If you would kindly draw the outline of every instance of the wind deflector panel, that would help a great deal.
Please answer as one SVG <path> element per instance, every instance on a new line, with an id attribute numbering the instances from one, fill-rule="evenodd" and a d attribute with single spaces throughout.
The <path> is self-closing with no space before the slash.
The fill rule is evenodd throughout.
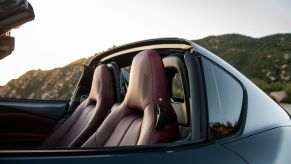
<path id="1" fill-rule="evenodd" d="M 15 28 L 21 25 L 34 19 L 35 18 L 34 11 L 32 7 L 28 1 L 24 0 L 0 0 L 0 35 L 2 35 L 14 28 Z"/>

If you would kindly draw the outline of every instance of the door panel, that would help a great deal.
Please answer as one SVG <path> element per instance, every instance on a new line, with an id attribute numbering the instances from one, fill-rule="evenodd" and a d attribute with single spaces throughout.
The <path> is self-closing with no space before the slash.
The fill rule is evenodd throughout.
<path id="1" fill-rule="evenodd" d="M 26 113 L 36 115 L 43 117 L 59 120 L 63 115 L 67 107 L 68 103 L 68 101 L 64 101 L 62 100 L 58 101 L 54 101 L 48 100 L 50 101 L 40 100 L 35 100 L 5 99 L 0 99 L 0 114 L 9 112 L 10 113 Z"/>
<path id="2" fill-rule="evenodd" d="M 291 127 L 278 127 L 263 132 L 248 136 L 234 142 L 229 143 L 225 144 L 226 147 L 232 150 L 240 155 L 251 163 L 290 163 L 291 159 L 290 153 L 291 141 L 290 137 L 291 137 Z"/>
<path id="3" fill-rule="evenodd" d="M 37 146 L 50 134 L 52 130 L 57 124 L 64 114 L 66 110 L 68 103 L 67 101 L 48 101 L 28 100 L 6 99 L 0 99 L 0 148 L 10 148 L 33 147 Z"/>

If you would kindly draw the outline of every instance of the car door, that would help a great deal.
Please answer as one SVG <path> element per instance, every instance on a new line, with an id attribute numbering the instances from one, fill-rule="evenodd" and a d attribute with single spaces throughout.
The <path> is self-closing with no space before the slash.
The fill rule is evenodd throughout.
<path id="1" fill-rule="evenodd" d="M 231 151 L 218 144 L 213 143 L 209 143 L 199 144 L 192 143 L 192 144 L 176 146 L 171 145 L 164 146 L 158 145 L 154 147 L 150 146 L 151 148 L 142 146 L 138 147 L 110 148 L 103 150 L 98 149 L 82 150 L 74 150 L 68 151 L 60 150 L 56 150 L 48 152 L 42 151 L 38 153 L 14 153 L 5 154 L 0 152 L 1 157 L 5 156 L 5 158 L 1 158 L 0 161 L 2 163 L 69 163 L 135 163 L 145 164 L 152 163 L 183 164 L 196 163 L 198 164 L 201 163 L 205 164 L 206 163 L 237 163 L 235 164 L 248 163 Z"/>
<path id="2" fill-rule="evenodd" d="M 40 144 L 50 133 L 53 129 L 63 117 L 68 105 L 68 101 L 63 100 L 57 101 L 34 100 L 12 99 L 8 99 L 0 98 L 0 142 L 1 148 L 12 148 L 16 146 L 19 148 L 23 147 L 34 147 Z"/>

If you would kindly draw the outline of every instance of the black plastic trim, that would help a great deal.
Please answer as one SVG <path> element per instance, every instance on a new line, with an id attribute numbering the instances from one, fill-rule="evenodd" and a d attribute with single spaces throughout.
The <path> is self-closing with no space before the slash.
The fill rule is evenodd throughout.
<path id="1" fill-rule="evenodd" d="M 170 143 L 151 145 L 132 146 L 112 147 L 107 147 L 85 148 L 72 148 L 68 149 L 64 148 L 44 149 L 40 150 L 0 150 L 0 158 L 23 157 L 59 157 L 76 156 L 109 155 L 119 154 L 119 155 L 123 154 L 136 153 L 159 152 L 184 150 L 196 148 L 207 146 L 212 144 L 213 143 L 205 142 L 199 142 L 199 143 L 192 141 L 188 141 L 190 142 L 180 142 Z"/>
<path id="2" fill-rule="evenodd" d="M 28 114 L 40 116 L 46 118 L 57 120 L 61 119 L 63 115 L 68 107 L 68 101 L 66 100 L 36 100 L 16 99 L 0 98 L 0 114 L 3 113 L 26 113 Z"/>
<path id="3" fill-rule="evenodd" d="M 191 121 L 192 134 L 191 139 L 195 141 L 196 140 L 206 140 L 207 138 L 207 126 L 208 124 L 207 120 L 206 103 L 204 87 L 203 76 L 200 63 L 198 57 L 195 53 L 196 52 L 186 52 L 185 57 L 185 62 L 187 67 L 188 75 L 190 83 L 189 82 L 190 92 L 189 98 L 190 106 Z"/>

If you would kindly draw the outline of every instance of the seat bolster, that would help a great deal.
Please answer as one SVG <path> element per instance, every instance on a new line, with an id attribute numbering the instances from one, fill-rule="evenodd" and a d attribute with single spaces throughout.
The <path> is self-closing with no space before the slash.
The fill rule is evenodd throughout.
<path id="1" fill-rule="evenodd" d="M 123 103 L 118 106 L 114 106 L 114 109 L 103 122 L 96 132 L 81 146 L 84 147 L 103 147 L 109 139 L 119 122 L 131 112 L 133 111 L 127 109 Z M 98 138 L 95 137 L 98 136 Z"/>
<path id="2" fill-rule="evenodd" d="M 170 142 L 174 141 L 178 138 L 179 130 L 176 122 L 165 125 L 164 129 L 162 130 L 160 130 L 156 129 L 156 124 L 155 126 L 157 119 L 156 121 L 157 115 L 157 106 L 153 104 L 149 104 L 144 111 L 143 121 L 142 123 L 140 135 L 137 145 L 143 145 L 161 143 Z"/>
<path id="3" fill-rule="evenodd" d="M 111 73 L 109 69 L 106 65 L 102 64 L 95 68 L 90 93 L 87 99 L 79 105 L 79 106 L 68 119 L 53 132 L 44 142 L 40 147 L 79 147 L 96 131 L 107 115 L 109 110 L 112 106 L 114 102 L 113 93 L 112 77 Z"/>
<path id="4" fill-rule="evenodd" d="M 40 145 L 40 148 L 47 147 L 56 147 L 63 144 L 64 143 L 60 143 L 63 141 L 62 139 L 68 132 L 72 126 L 72 123 L 76 121 L 77 120 L 79 115 L 83 112 L 83 108 L 87 105 L 87 101 L 83 101 L 85 102 L 82 102 L 70 117 L 66 120 L 62 124 L 55 128 L 51 135 Z"/>
<path id="5" fill-rule="evenodd" d="M 101 110 L 96 110 L 90 118 L 90 120 L 85 121 L 88 122 L 86 126 L 86 128 L 79 130 L 78 129 L 79 133 L 76 137 L 76 135 L 73 135 L 74 140 L 70 140 L 71 142 L 65 146 L 68 147 L 78 147 L 85 143 L 88 138 L 95 132 L 102 123 L 105 118 L 106 118 L 108 111 L 111 107 L 111 103 L 109 103 L 105 100 L 100 99 L 100 101 L 95 108 Z M 83 120 L 78 120 L 81 121 Z"/>

